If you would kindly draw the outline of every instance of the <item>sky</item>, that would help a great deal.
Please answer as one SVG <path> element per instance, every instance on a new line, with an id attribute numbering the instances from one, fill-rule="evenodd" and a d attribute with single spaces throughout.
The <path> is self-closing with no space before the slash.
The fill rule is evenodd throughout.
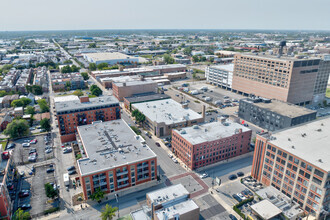
<path id="1" fill-rule="evenodd" d="M 248 29 L 293 30 L 330 30 L 330 0 L 208 0 L 52 0 L 1 0 L 0 13 L 0 31 L 54 30 L 124 29 Z"/>

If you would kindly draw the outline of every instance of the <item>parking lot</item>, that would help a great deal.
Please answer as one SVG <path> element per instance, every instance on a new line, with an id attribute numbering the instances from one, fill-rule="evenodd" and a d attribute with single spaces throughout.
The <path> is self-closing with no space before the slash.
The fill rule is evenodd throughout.
<path id="1" fill-rule="evenodd" d="M 45 191 L 45 183 L 55 183 L 55 172 L 47 172 L 47 169 L 54 169 L 54 164 L 46 164 L 48 165 L 34 167 L 34 172 L 31 176 L 30 174 L 25 174 L 20 183 L 20 193 L 25 191 L 29 192 L 29 196 L 20 197 L 18 201 L 18 208 L 25 204 L 30 204 L 32 209 L 29 209 L 31 216 L 37 215 L 42 213 L 46 210 L 54 206 L 57 206 L 57 201 L 53 202 L 47 202 L 50 198 L 47 197 Z M 25 168 L 28 169 L 28 167 Z M 57 184 L 56 185 L 57 188 Z"/>
<path id="2" fill-rule="evenodd" d="M 14 161 L 18 164 L 22 164 L 38 162 L 44 161 L 50 159 L 54 157 L 54 153 L 52 149 L 51 142 L 48 138 L 46 140 L 47 135 L 40 135 L 36 136 L 32 136 L 32 137 L 15 140 L 13 143 L 17 144 L 16 145 L 13 151 L 13 153 Z M 35 143 L 30 143 L 33 139 L 38 141 Z M 24 147 L 21 145 L 28 145 L 28 142 L 29 146 Z M 46 147 L 51 150 L 46 151 Z M 31 156 L 33 155 L 38 155 L 36 156 Z"/>

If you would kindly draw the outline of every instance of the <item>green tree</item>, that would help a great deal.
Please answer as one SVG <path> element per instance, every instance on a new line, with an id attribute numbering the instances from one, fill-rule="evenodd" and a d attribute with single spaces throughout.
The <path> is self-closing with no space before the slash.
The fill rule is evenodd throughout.
<path id="1" fill-rule="evenodd" d="M 80 90 L 76 90 L 71 94 L 78 96 L 82 96 L 85 94 Z"/>
<path id="2" fill-rule="evenodd" d="M 15 220 L 27 220 L 31 219 L 30 213 L 28 212 L 26 212 L 19 208 L 14 214 L 12 219 Z"/>
<path id="3" fill-rule="evenodd" d="M 89 44 L 88 48 L 96 48 L 96 46 L 97 48 L 96 43 L 92 43 L 90 44 Z"/>
<path id="4" fill-rule="evenodd" d="M 89 65 L 89 69 L 90 71 L 94 71 L 98 68 L 97 67 L 95 63 L 90 63 Z"/>
<path id="5" fill-rule="evenodd" d="M 66 90 L 70 90 L 71 88 L 71 82 L 69 81 L 67 81 L 65 85 Z"/>
<path id="6" fill-rule="evenodd" d="M 103 95 L 102 94 L 103 92 L 102 91 L 97 85 L 92 85 L 90 88 L 91 94 L 97 96 Z"/>
<path id="7" fill-rule="evenodd" d="M 25 97 L 22 98 L 17 100 L 12 101 L 11 106 L 14 107 L 23 107 L 21 106 L 25 107 L 32 102 L 31 99 L 29 99 Z"/>
<path id="8" fill-rule="evenodd" d="M 22 119 L 16 119 L 9 123 L 3 133 L 10 136 L 10 138 L 14 138 L 21 137 L 29 135 L 30 132 L 28 123 L 26 120 Z"/>
<path id="9" fill-rule="evenodd" d="M 89 76 L 87 72 L 82 72 L 81 75 L 84 79 L 84 80 L 88 80 L 89 78 Z"/>
<path id="10" fill-rule="evenodd" d="M 101 63 L 97 65 L 97 69 L 102 70 L 108 67 L 108 63 Z"/>
<path id="11" fill-rule="evenodd" d="M 200 60 L 198 56 L 197 55 L 193 55 L 192 58 L 194 63 L 201 61 Z"/>
<path id="12" fill-rule="evenodd" d="M 46 183 L 45 186 L 46 196 L 53 199 L 54 198 L 58 195 L 57 189 L 56 191 L 53 186 L 49 183 Z"/>
<path id="13" fill-rule="evenodd" d="M 163 57 L 165 62 L 168 64 L 173 64 L 174 62 L 174 58 L 167 54 L 166 53 Z"/>
<path id="14" fill-rule="evenodd" d="M 75 65 L 72 65 L 71 68 L 71 72 L 79 72 L 80 68 Z"/>
<path id="15" fill-rule="evenodd" d="M 66 60 L 62 63 L 65 64 L 72 64 L 72 61 L 70 60 Z"/>
<path id="16" fill-rule="evenodd" d="M 35 113 L 35 108 L 31 106 L 27 106 L 26 110 L 25 108 L 25 112 L 26 114 L 30 114 L 34 115 L 36 112 Z"/>
<path id="17" fill-rule="evenodd" d="M 112 220 L 113 218 L 114 216 L 115 218 L 116 212 L 119 209 L 116 207 L 112 207 L 111 205 L 105 204 L 107 205 L 103 208 L 102 209 L 100 218 L 101 216 L 102 220 Z"/>
<path id="18" fill-rule="evenodd" d="M 42 128 L 47 131 L 50 131 L 51 129 L 50 120 L 46 118 L 45 118 L 41 120 L 40 123 L 41 128 Z"/>
<path id="19" fill-rule="evenodd" d="M 47 112 L 49 112 L 49 107 L 45 99 L 41 99 L 37 101 L 39 106 L 42 113 Z"/>
<path id="20" fill-rule="evenodd" d="M 138 110 L 136 109 L 132 112 L 132 116 L 135 117 L 136 121 L 140 123 L 143 123 L 145 120 L 145 115 Z"/>
<path id="21" fill-rule="evenodd" d="M 183 50 L 183 52 L 184 54 L 188 56 L 191 56 L 191 51 L 192 53 L 193 47 L 191 46 L 187 47 Z"/>
<path id="22" fill-rule="evenodd" d="M 64 73 L 71 73 L 72 72 L 71 69 L 70 65 L 69 65 L 62 67 L 61 72 Z"/>
<path id="23" fill-rule="evenodd" d="M 94 191 L 93 195 L 92 193 L 90 197 L 93 201 L 94 200 L 98 201 L 99 204 L 104 197 L 105 193 L 106 192 L 104 192 L 99 188 L 98 188 Z"/>
<path id="24" fill-rule="evenodd" d="M 210 62 L 213 63 L 214 61 L 214 57 L 210 57 Z"/>

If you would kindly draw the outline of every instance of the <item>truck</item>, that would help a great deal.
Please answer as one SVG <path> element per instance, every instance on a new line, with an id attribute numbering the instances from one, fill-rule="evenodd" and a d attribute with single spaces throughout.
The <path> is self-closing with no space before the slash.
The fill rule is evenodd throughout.
<path id="1" fill-rule="evenodd" d="M 64 185 L 68 187 L 70 184 L 70 180 L 69 175 L 70 174 L 67 173 L 63 174 Z"/>

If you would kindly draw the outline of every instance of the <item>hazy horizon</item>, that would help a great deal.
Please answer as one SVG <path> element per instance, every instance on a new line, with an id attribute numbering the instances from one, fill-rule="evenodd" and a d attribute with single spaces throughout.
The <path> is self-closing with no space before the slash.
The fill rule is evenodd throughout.
<path id="1" fill-rule="evenodd" d="M 293 0 L 289 1 L 283 0 L 271 0 L 267 1 L 261 0 L 239 0 L 233 1 L 213 0 L 200 1 L 194 0 L 183 0 L 179 1 L 171 0 L 162 3 L 149 0 L 134 1 L 130 0 L 124 2 L 104 0 L 96 0 L 92 2 L 87 0 L 59 0 L 51 4 L 41 0 L 32 0 L 28 2 L 22 0 L 6 1 L 1 4 L 3 9 L 0 15 L 0 31 L 43 31 L 88 30 L 206 30 L 279 30 L 288 31 L 292 30 L 303 31 L 330 31 L 330 13 L 327 12 L 330 7 L 330 1 L 326 0 L 316 0 L 312 2 L 305 0 Z"/>

